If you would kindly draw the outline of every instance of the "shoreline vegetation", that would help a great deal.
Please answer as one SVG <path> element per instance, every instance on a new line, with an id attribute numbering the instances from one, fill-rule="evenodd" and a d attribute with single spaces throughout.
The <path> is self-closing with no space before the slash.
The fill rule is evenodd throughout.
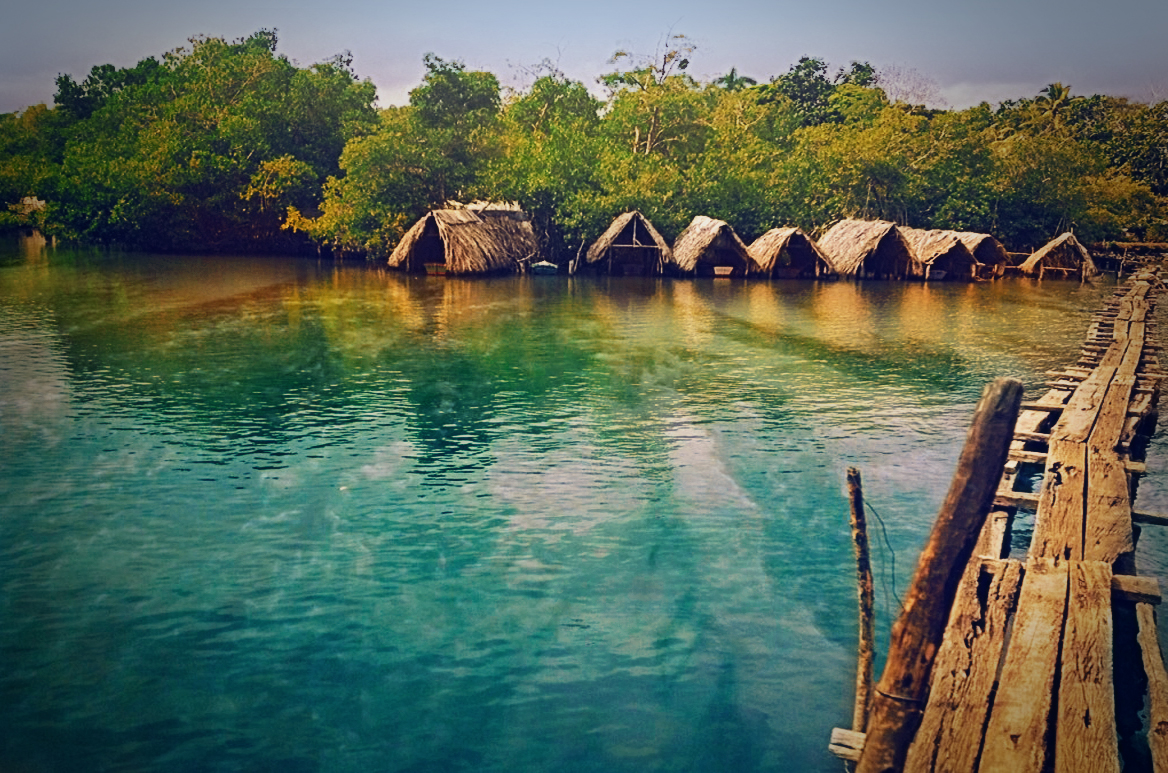
<path id="1" fill-rule="evenodd" d="M 1053 82 L 1037 96 L 957 110 L 929 108 L 901 71 L 882 72 L 861 61 L 832 73 L 825 61 L 805 56 L 787 72 L 757 81 L 733 71 L 706 84 L 686 74 L 697 47 L 683 35 L 669 35 L 652 55 L 616 51 L 598 82 L 603 99 L 546 61 L 530 69 L 530 86 L 503 90 L 496 75 L 427 53 L 425 75 L 404 106 L 377 109 L 374 84 L 353 71 L 347 53 L 304 68 L 278 53 L 276 31 L 262 30 L 244 39 L 192 38 L 188 45 L 123 69 L 99 64 L 82 81 L 61 74 L 52 107 L 40 105 L 0 116 L 0 230 L 37 229 L 49 238 L 163 252 L 321 253 L 387 262 L 414 223 L 454 202 L 509 201 L 528 215 L 539 258 L 566 268 L 623 213 L 640 212 L 671 245 L 698 215 L 728 223 L 746 245 L 774 229 L 793 228 L 817 240 L 841 220 L 887 221 L 901 227 L 992 235 L 1011 253 L 1029 254 L 1060 234 L 1072 232 L 1082 244 L 1168 242 L 1168 101 L 1147 105 L 1107 95 L 1073 96 L 1070 86 Z"/>

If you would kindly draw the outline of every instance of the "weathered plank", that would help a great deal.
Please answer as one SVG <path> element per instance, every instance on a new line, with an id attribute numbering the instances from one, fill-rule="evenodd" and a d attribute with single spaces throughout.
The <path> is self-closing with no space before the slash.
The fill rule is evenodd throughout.
<path id="1" fill-rule="evenodd" d="M 829 747 L 829 752 L 842 759 L 858 763 L 862 752 L 865 740 L 865 733 L 837 727 L 832 729 Z"/>
<path id="2" fill-rule="evenodd" d="M 1112 578 L 1112 593 L 1114 597 L 1127 602 L 1157 604 L 1161 602 L 1161 594 L 1159 582 L 1155 577 L 1143 575 L 1134 575 L 1114 574 Z"/>
<path id="3" fill-rule="evenodd" d="M 986 725 L 1009 622 L 1016 608 L 1022 579 L 1022 565 L 1015 560 L 977 563 L 965 579 L 954 605 L 946 635 L 937 656 L 928 701 L 920 727 L 909 751 L 904 770 L 908 773 L 923 773 L 934 770 L 975 772 L 982 735 Z M 996 569 L 983 598 L 979 598 L 979 576 L 987 564 Z"/>
<path id="4" fill-rule="evenodd" d="M 1061 657 L 1055 764 L 1056 773 L 1078 773 L 1085 770 L 1094 773 L 1118 773 L 1120 765 L 1116 724 L 1113 673 L 1111 590 L 1111 565 L 1105 561 L 1073 562 L 1069 568 L 1069 591 Z"/>
<path id="5" fill-rule="evenodd" d="M 1056 439 L 1051 441 L 1046 473 L 1040 490 L 1030 555 L 1038 557 L 1080 560 L 1083 554 L 1083 526 L 1085 499 L 1086 465 L 1086 444 L 1072 440 Z"/>
<path id="6" fill-rule="evenodd" d="M 1168 674 L 1165 669 L 1157 635 L 1154 610 L 1149 604 L 1136 604 L 1138 627 L 1138 640 L 1141 650 L 1144 669 L 1148 682 L 1149 725 L 1148 740 L 1152 755 L 1154 773 L 1168 773 Z"/>
<path id="7" fill-rule="evenodd" d="M 1132 553 L 1135 549 L 1130 502 L 1130 484 L 1125 466 L 1114 453 L 1108 453 L 1092 445 L 1088 455 L 1088 478 L 1086 494 L 1086 520 L 1083 538 L 1083 559 L 1091 561 L 1103 561 L 1114 563 L 1119 557 Z"/>
<path id="8" fill-rule="evenodd" d="M 1046 762 L 1048 751 L 1046 741 L 1051 711 L 1060 636 L 1064 620 L 1068 583 L 1067 564 L 1047 559 L 1031 559 L 1027 564 L 1011 638 L 1003 665 L 998 689 L 985 735 L 980 770 L 1016 773 L 1041 773 Z"/>

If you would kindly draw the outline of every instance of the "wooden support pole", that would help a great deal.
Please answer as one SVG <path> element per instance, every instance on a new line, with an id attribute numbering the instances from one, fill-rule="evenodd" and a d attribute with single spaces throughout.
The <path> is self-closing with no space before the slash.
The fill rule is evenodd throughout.
<path id="1" fill-rule="evenodd" d="M 857 468 L 849 467 L 847 471 L 847 483 L 851 515 L 850 520 L 856 560 L 859 613 L 859 633 L 855 699 L 852 730 L 863 733 L 867 726 L 871 697 L 875 643 L 873 618 L 874 600 L 874 586 L 869 553 L 869 544 L 863 500 L 861 475 Z"/>
<path id="2" fill-rule="evenodd" d="M 1013 379 L 997 379 L 987 387 L 977 408 L 948 494 L 921 555 L 905 600 L 904 610 L 894 626 L 886 666 L 874 694 L 864 749 L 857 769 L 858 773 L 883 773 L 902 769 L 908 748 L 918 727 L 927 693 L 933 660 L 940 645 L 956 591 L 992 503 L 1013 434 L 1023 390 L 1021 382 Z"/>

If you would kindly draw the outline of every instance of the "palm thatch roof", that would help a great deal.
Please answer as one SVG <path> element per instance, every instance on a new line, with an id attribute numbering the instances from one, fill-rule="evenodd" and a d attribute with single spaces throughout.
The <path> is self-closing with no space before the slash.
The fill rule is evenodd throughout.
<path id="1" fill-rule="evenodd" d="M 1077 276 L 1084 279 L 1095 276 L 1100 273 L 1086 249 L 1071 233 L 1067 232 L 1057 237 L 1032 254 L 1018 269 L 1024 274 L 1041 277 L 1048 273 L 1064 276 Z"/>
<path id="2" fill-rule="evenodd" d="M 853 276 L 863 278 L 904 278 L 924 275 L 924 267 L 914 256 L 910 247 L 894 223 L 883 221 L 869 221 L 846 219 L 835 223 L 818 241 L 819 247 L 828 258 L 836 272 L 843 276 Z"/>
<path id="3" fill-rule="evenodd" d="M 971 280 L 977 275 L 977 262 L 972 253 L 954 232 L 934 229 L 930 230 L 905 227 L 900 227 L 899 230 L 911 247 L 915 258 L 926 266 L 926 279 L 956 279 Z"/>
<path id="4" fill-rule="evenodd" d="M 521 263 L 535 256 L 539 249 L 528 216 L 512 204 L 475 203 L 464 208 L 453 208 L 431 211 L 408 230 L 389 258 L 387 265 L 414 273 L 426 272 L 427 264 L 443 266 L 445 274 L 463 274 L 507 273 L 517 270 Z"/>
<path id="5" fill-rule="evenodd" d="M 610 273 L 660 273 L 663 266 L 673 260 L 672 249 L 647 218 L 637 210 L 621 213 L 589 248 L 585 256 L 585 264 L 605 269 Z"/>
<path id="6" fill-rule="evenodd" d="M 1008 253 L 1003 245 L 991 235 L 973 232 L 953 232 L 957 238 L 961 240 L 969 250 L 982 268 L 980 272 L 983 276 L 1001 276 L 1010 262 Z"/>
<path id="7" fill-rule="evenodd" d="M 700 215 L 695 217 L 675 241 L 673 247 L 673 258 L 676 269 L 682 273 L 703 276 L 727 276 L 742 277 L 758 271 L 757 265 L 750 255 L 746 246 L 727 222 Z"/>
<path id="8" fill-rule="evenodd" d="M 774 277 L 813 277 L 834 273 L 830 263 L 811 238 L 797 227 L 771 229 L 754 241 L 747 249 L 763 275 Z"/>

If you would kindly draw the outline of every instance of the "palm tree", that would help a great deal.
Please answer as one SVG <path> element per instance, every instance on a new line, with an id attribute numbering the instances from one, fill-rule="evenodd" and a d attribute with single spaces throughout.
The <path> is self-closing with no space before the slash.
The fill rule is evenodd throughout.
<path id="1" fill-rule="evenodd" d="M 721 87 L 728 91 L 739 91 L 757 84 L 755 79 L 745 76 L 739 76 L 735 67 L 732 67 L 729 73 L 718 78 L 713 81 L 713 85 Z"/>

